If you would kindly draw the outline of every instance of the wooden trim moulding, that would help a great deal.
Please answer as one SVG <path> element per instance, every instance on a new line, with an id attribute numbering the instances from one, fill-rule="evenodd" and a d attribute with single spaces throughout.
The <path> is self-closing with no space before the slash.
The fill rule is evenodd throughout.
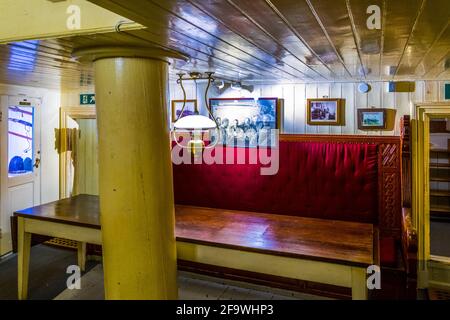
<path id="1" fill-rule="evenodd" d="M 324 296 L 331 298 L 350 300 L 351 298 L 351 289 L 349 288 L 331 285 L 296 279 L 259 273 L 243 270 L 234 269 L 225 267 L 211 265 L 183 260 L 178 260 L 178 269 L 182 271 L 190 272 L 236 281 L 247 282 L 249 283 L 287 290 Z"/>
<path id="2" fill-rule="evenodd" d="M 360 135 L 340 135 L 318 134 L 280 134 L 280 141 L 296 141 L 313 142 L 346 143 L 371 143 L 375 144 L 384 143 L 400 143 L 400 136 L 382 136 Z"/>

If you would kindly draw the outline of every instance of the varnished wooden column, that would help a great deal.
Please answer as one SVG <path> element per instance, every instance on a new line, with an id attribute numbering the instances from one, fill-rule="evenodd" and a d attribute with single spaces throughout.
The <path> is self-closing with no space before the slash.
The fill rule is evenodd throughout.
<path id="1" fill-rule="evenodd" d="M 96 105 L 97 111 L 99 142 L 99 186 L 106 299 L 177 299 L 176 266 L 176 246 L 174 234 L 174 207 L 169 135 L 166 118 L 166 95 L 168 67 L 166 62 L 158 59 L 130 57 L 102 57 L 94 62 L 95 70 Z"/>

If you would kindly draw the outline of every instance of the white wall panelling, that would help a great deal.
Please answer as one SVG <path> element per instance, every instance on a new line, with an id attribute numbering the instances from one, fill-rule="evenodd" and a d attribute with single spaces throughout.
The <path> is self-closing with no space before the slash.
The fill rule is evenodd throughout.
<path id="1" fill-rule="evenodd" d="M 236 91 L 228 91 L 222 96 L 231 97 L 254 97 L 276 97 L 283 98 L 285 107 L 284 114 L 284 129 L 286 133 L 329 134 L 391 135 L 399 135 L 399 118 L 405 114 L 414 115 L 414 103 L 425 102 L 438 102 L 444 100 L 444 85 L 447 81 L 416 81 L 416 91 L 411 93 L 391 93 L 387 91 L 388 82 L 369 82 L 372 90 L 367 93 L 359 93 L 357 82 L 312 83 L 284 84 L 254 84 L 254 92 Z M 306 99 L 311 98 L 321 98 L 325 96 L 332 98 L 342 98 L 346 100 L 345 109 L 345 126 L 308 126 L 306 120 Z M 393 130 L 381 131 L 382 130 L 368 131 L 358 130 L 357 109 L 368 107 L 391 109 L 396 110 L 395 125 Z M 175 82 L 170 82 L 170 99 L 182 99 L 181 91 Z M 199 84 L 197 95 L 201 108 L 201 112 L 205 112 L 203 100 L 204 87 Z M 195 89 L 191 83 L 186 83 L 187 99 L 195 98 Z M 218 94 L 214 86 L 210 92 L 210 97 L 217 97 Z"/>

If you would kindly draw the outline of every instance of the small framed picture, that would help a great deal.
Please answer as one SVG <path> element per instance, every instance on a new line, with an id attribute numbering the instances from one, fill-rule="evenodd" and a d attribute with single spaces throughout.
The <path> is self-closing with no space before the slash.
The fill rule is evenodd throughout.
<path id="1" fill-rule="evenodd" d="M 374 108 L 369 108 L 367 109 L 358 109 L 358 129 L 365 130 L 386 129 L 386 125 L 387 121 L 386 122 L 387 114 L 386 109 Z"/>
<path id="2" fill-rule="evenodd" d="M 308 125 L 342 125 L 343 121 L 343 115 L 344 99 L 307 99 L 307 121 Z"/>
<path id="3" fill-rule="evenodd" d="M 171 104 L 172 108 L 172 122 L 174 122 L 178 119 L 185 116 L 192 115 L 194 114 L 196 109 L 197 109 L 197 100 L 186 100 L 186 104 L 182 114 L 181 117 L 180 116 L 183 105 L 184 100 L 172 100 Z"/>

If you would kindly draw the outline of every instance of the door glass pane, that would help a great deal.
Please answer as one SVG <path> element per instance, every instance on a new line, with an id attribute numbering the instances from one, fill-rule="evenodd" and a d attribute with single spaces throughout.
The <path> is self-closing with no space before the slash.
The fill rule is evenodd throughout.
<path id="1" fill-rule="evenodd" d="M 449 119 L 442 118 L 440 119 L 432 119 L 430 123 L 430 209 L 430 254 L 436 256 L 450 257 L 450 123 Z"/>
<path id="2" fill-rule="evenodd" d="M 34 108 L 27 106 L 10 106 L 8 110 L 8 173 L 10 177 L 31 173 L 33 170 L 33 158 L 34 152 L 33 148 L 34 124 Z"/>

